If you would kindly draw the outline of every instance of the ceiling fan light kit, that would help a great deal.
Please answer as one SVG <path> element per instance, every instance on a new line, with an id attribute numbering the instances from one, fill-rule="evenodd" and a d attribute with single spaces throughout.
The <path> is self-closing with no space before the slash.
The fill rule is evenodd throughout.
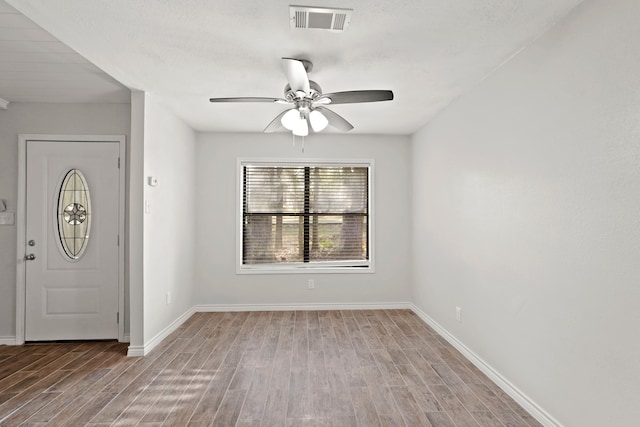
<path id="1" fill-rule="evenodd" d="M 329 122 L 327 118 L 320 111 L 316 109 L 309 113 L 309 121 L 314 132 L 320 132 L 326 128 Z"/>
<path id="2" fill-rule="evenodd" d="M 308 136 L 308 126 L 307 119 L 304 114 L 300 111 L 295 109 L 290 109 L 282 116 L 281 121 L 282 125 L 287 129 L 291 131 L 294 135 L 299 136 Z"/>
<path id="3" fill-rule="evenodd" d="M 324 106 L 330 105 L 386 101 L 393 100 L 394 96 L 391 90 L 364 90 L 339 92 L 323 94 L 320 86 L 308 78 L 308 74 L 314 66 L 310 61 L 290 58 L 282 58 L 283 71 L 289 83 L 285 86 L 283 98 L 244 97 L 224 98 L 210 98 L 210 102 L 214 103 L 237 102 L 264 102 L 294 105 L 290 109 L 284 111 L 271 121 L 264 130 L 265 133 L 275 132 L 285 129 L 289 130 L 296 136 L 308 136 L 310 127 L 315 132 L 321 132 L 329 125 L 338 130 L 346 132 L 354 128 L 346 119 Z"/>

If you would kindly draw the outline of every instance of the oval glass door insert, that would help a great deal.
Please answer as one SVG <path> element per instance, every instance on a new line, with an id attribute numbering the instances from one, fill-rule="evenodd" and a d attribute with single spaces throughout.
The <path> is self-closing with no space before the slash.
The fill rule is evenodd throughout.
<path id="1" fill-rule="evenodd" d="M 86 179 L 80 170 L 76 169 L 71 169 L 66 174 L 61 185 L 58 198 L 57 211 L 58 237 L 64 253 L 70 260 L 78 260 L 83 254 L 86 249 L 89 237 L 91 225 L 91 207 L 90 194 Z"/>

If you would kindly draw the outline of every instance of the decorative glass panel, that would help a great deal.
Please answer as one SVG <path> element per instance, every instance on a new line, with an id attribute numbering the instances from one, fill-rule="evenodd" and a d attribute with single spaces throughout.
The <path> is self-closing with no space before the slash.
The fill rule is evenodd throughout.
<path id="1" fill-rule="evenodd" d="M 61 246 L 66 256 L 72 260 L 76 260 L 80 258 L 86 249 L 89 237 L 91 222 L 91 206 L 89 189 L 84 175 L 77 169 L 71 169 L 64 177 L 60 190 L 58 198 L 57 212 L 58 234 Z"/>

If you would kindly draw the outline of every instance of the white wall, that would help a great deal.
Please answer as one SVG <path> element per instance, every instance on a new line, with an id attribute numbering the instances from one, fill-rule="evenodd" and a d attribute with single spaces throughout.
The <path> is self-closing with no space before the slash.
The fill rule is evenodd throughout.
<path id="1" fill-rule="evenodd" d="M 7 201 L 7 210 L 16 213 L 18 179 L 18 134 L 119 134 L 128 135 L 130 127 L 130 104 L 60 104 L 10 103 L 8 110 L 0 110 L 0 198 Z M 15 225 L 0 225 L 0 340 L 12 341 L 15 337 L 16 269 L 16 229 Z"/>
<path id="2" fill-rule="evenodd" d="M 144 272 L 143 305 L 144 313 L 142 342 L 147 343 L 191 308 L 193 304 L 193 295 L 195 263 L 195 237 L 198 229 L 195 220 L 198 207 L 195 197 L 195 136 L 193 130 L 177 117 L 152 94 L 147 93 L 144 97 L 144 199 L 149 205 L 149 213 L 144 214 Z M 146 181 L 149 176 L 158 177 L 158 185 L 152 188 Z M 167 291 L 171 294 L 171 304 L 166 303 Z M 132 310 L 132 316 L 140 316 L 140 312 Z M 139 287 L 134 290 L 139 295 Z"/>
<path id="3" fill-rule="evenodd" d="M 407 302 L 411 300 L 408 212 L 409 200 L 409 138 L 401 136 L 379 136 L 328 134 L 314 135 L 305 139 L 305 153 L 301 152 L 300 144 L 293 148 L 291 134 L 214 134 L 204 133 L 197 136 L 197 225 L 196 304 L 240 305 L 257 304 L 336 304 L 390 302 Z M 374 202 L 375 274 L 282 274 L 236 275 L 236 223 L 237 209 L 236 194 L 237 160 L 243 158 L 358 159 L 374 159 Z M 307 281 L 310 277 L 315 280 L 315 290 L 307 290 Z"/>
<path id="4" fill-rule="evenodd" d="M 130 351 L 135 348 L 140 354 L 144 349 L 144 212 L 144 164 L 145 108 L 146 93 L 138 90 L 132 90 L 131 97 L 131 141 L 128 158 L 128 195 L 126 232 L 127 236 L 127 250 L 125 258 L 125 266 L 129 287 L 129 305 L 125 307 L 125 311 L 128 315 L 130 328 Z"/>
<path id="5" fill-rule="evenodd" d="M 564 426 L 636 426 L 640 417 L 640 339 L 640 126 L 640 25 L 640 2 L 633 0 L 593 0 L 584 3 L 568 18 L 454 104 L 412 138 L 413 201 L 413 263 L 416 303 L 420 308 Z M 455 322 L 455 306 L 462 306 L 462 323 Z"/>

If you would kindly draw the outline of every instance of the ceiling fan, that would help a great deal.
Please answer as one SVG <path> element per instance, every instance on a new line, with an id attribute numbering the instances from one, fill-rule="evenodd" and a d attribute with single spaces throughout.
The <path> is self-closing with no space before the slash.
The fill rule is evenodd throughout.
<path id="1" fill-rule="evenodd" d="M 323 94 L 319 85 L 315 82 L 309 79 L 307 73 L 311 71 L 313 65 L 310 61 L 290 58 L 282 58 L 283 69 L 288 81 L 284 91 L 284 98 L 250 97 L 216 98 L 210 98 L 210 102 L 214 103 L 227 102 L 266 102 L 292 105 L 292 108 L 285 110 L 273 119 L 263 131 L 267 133 L 276 132 L 284 128 L 299 136 L 307 136 L 310 128 L 315 132 L 321 132 L 328 124 L 341 131 L 350 131 L 354 126 L 341 116 L 325 107 L 329 105 L 385 101 L 393 100 L 393 92 L 389 90 L 366 90 L 338 92 Z"/>

